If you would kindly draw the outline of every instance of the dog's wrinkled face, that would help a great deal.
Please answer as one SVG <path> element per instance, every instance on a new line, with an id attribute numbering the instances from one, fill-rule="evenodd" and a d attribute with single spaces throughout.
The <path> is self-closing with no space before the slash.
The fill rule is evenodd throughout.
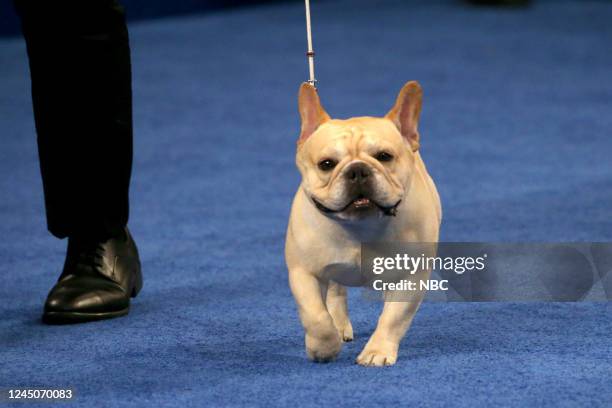
<path id="1" fill-rule="evenodd" d="M 342 120 L 330 119 L 321 106 L 316 90 L 310 85 L 304 83 L 300 89 L 299 105 L 302 122 L 302 133 L 300 137 L 296 163 L 302 175 L 302 185 L 305 192 L 320 212 L 335 219 L 351 221 L 371 217 L 393 216 L 410 185 L 418 142 L 417 122 L 421 103 L 421 90 L 417 82 L 409 82 L 403 88 L 393 109 L 383 118 L 359 117 Z"/>

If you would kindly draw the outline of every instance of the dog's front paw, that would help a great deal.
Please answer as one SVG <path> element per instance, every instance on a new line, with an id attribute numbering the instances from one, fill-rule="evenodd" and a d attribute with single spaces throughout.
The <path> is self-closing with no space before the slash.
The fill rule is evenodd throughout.
<path id="1" fill-rule="evenodd" d="M 333 361 L 341 350 L 342 344 L 341 338 L 335 330 L 332 332 L 317 336 L 306 334 L 305 338 L 306 350 L 308 358 L 315 362 L 321 362 L 321 363 Z"/>
<path id="2" fill-rule="evenodd" d="M 386 342 L 369 342 L 357 358 L 355 363 L 365 366 L 374 366 L 378 367 L 394 365 L 397 361 L 398 349 L 397 345 Z"/>

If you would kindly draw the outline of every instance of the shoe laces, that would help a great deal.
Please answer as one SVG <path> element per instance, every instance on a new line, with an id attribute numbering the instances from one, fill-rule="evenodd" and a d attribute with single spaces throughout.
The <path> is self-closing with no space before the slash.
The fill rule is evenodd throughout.
<path id="1" fill-rule="evenodd" d="M 104 249 L 101 242 L 89 241 L 75 241 L 73 242 L 69 242 L 68 254 L 68 258 L 73 265 L 78 270 L 87 269 L 98 272 L 103 265 L 103 257 Z"/>

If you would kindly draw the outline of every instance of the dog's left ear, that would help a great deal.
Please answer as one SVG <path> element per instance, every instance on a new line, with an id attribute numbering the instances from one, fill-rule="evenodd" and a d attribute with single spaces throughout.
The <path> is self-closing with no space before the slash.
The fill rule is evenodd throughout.
<path id="1" fill-rule="evenodd" d="M 413 151 L 417 151 L 419 147 L 418 121 L 422 103 L 422 87 L 415 81 L 410 81 L 405 84 L 398 95 L 395 105 L 387 114 L 385 118 L 390 119 L 396 126 L 402 135 L 410 144 Z"/>
<path id="2" fill-rule="evenodd" d="M 301 133 L 297 143 L 300 144 L 303 142 L 323 123 L 331 119 L 330 118 L 322 106 L 317 92 L 314 86 L 305 82 L 300 86 L 298 100 L 299 111 L 301 118 Z"/>

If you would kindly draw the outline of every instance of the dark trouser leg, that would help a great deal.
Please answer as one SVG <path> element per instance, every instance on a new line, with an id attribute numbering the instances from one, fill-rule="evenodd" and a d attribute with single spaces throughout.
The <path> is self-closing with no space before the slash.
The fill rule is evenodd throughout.
<path id="1" fill-rule="evenodd" d="M 49 232 L 58 237 L 88 235 L 115 235 L 128 221 L 128 193 L 132 160 L 132 126 L 130 57 L 128 35 L 122 9 L 115 0 L 15 0 L 17 9 L 22 19 L 23 32 L 27 45 L 32 83 L 32 92 Z"/>

